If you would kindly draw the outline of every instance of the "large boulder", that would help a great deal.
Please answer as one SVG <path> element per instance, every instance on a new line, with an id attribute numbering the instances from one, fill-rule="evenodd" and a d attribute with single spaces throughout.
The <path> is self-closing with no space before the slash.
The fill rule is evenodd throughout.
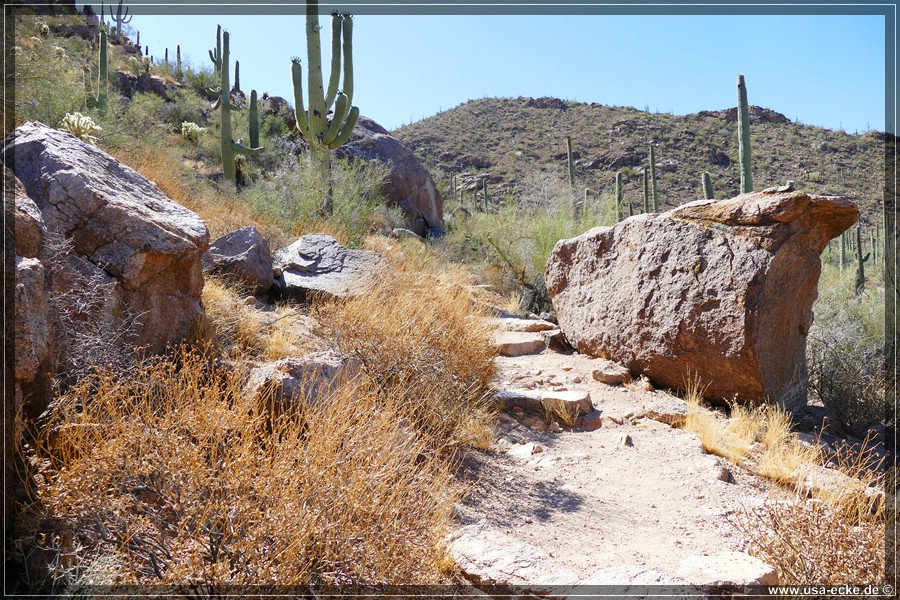
<path id="1" fill-rule="evenodd" d="M 58 131 L 37 122 L 29 122 L 19 127 L 4 142 L 6 166 L 11 168 L 38 209 L 49 236 L 62 240 L 71 251 L 65 262 L 81 261 L 75 271 L 91 269 L 95 272 L 90 281 L 104 279 L 102 294 L 114 294 L 118 302 L 135 321 L 134 343 L 156 353 L 187 337 L 202 314 L 200 299 L 203 284 L 201 258 L 208 245 L 209 235 L 206 227 L 196 214 L 173 202 L 154 184 L 136 171 L 120 163 L 105 153 L 70 134 Z M 46 264 L 54 258 L 46 247 L 38 257 Z"/>
<path id="2" fill-rule="evenodd" d="M 210 246 L 203 260 L 204 272 L 221 275 L 246 289 L 254 295 L 267 293 L 273 284 L 273 259 L 268 243 L 259 231 L 253 225 L 230 232 L 216 239 Z"/>
<path id="3" fill-rule="evenodd" d="M 361 291 L 370 278 L 386 266 L 385 261 L 375 252 L 349 249 L 339 244 L 333 236 L 325 234 L 311 234 L 302 237 L 288 246 L 275 252 L 274 267 L 282 273 L 275 281 L 275 286 L 281 296 L 305 302 L 313 296 L 339 298 L 356 295 Z"/>
<path id="4" fill-rule="evenodd" d="M 426 169 L 411 151 L 376 122 L 361 115 L 348 142 L 337 150 L 338 155 L 369 161 L 377 161 L 387 166 L 389 170 L 388 181 L 384 190 L 388 205 L 399 206 L 407 216 L 410 229 L 420 236 L 441 237 L 444 233 L 443 211 L 441 195 L 434 181 Z"/>
<path id="5" fill-rule="evenodd" d="M 565 336 L 581 353 L 617 361 L 636 373 L 644 374 L 657 386 L 683 390 L 697 377 L 707 399 L 758 403 L 769 401 L 792 407 L 805 400 L 807 334 L 813 319 L 812 309 L 821 268 L 819 256 L 829 240 L 850 227 L 860 217 L 856 204 L 844 198 L 815 196 L 785 187 L 741 195 L 725 201 L 702 200 L 690 203 L 666 213 L 633 216 L 612 227 L 597 227 L 575 238 L 559 241 L 546 267 L 547 288 Z"/>

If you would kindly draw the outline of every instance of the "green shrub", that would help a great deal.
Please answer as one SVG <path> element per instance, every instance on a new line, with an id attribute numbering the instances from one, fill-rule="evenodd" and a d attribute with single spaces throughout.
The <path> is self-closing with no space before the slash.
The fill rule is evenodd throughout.
<path id="1" fill-rule="evenodd" d="M 83 110 L 86 98 L 82 72 L 74 67 L 66 53 L 60 53 L 54 50 L 58 38 L 49 38 L 41 43 L 16 46 L 15 55 L 14 83 L 15 87 L 15 114 L 16 126 L 28 121 L 39 121 L 51 127 L 59 127 L 66 113 Z"/>

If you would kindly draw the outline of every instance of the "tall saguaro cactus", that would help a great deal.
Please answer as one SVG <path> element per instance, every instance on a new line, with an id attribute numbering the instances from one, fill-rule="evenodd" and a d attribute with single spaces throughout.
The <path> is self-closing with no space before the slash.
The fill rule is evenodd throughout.
<path id="1" fill-rule="evenodd" d="M 571 136 L 566 136 L 567 164 L 570 186 L 574 191 L 575 185 L 575 170 L 573 156 L 572 141 Z"/>
<path id="2" fill-rule="evenodd" d="M 650 212 L 649 207 L 649 188 L 648 171 L 646 167 L 643 171 L 643 212 L 646 214 Z"/>
<path id="3" fill-rule="evenodd" d="M 243 140 L 233 141 L 233 135 L 231 117 L 231 112 L 241 110 L 240 106 L 233 104 L 230 97 L 229 66 L 229 32 L 223 31 L 222 36 L 220 85 L 215 92 L 218 96 L 213 106 L 214 109 L 220 109 L 221 130 L 220 145 L 224 176 L 225 180 L 236 183 L 236 165 L 235 161 L 238 154 L 247 155 L 258 153 L 263 148 L 255 147 L 248 147 L 243 145 Z"/>
<path id="4" fill-rule="evenodd" d="M 330 215 L 333 211 L 331 164 L 331 151 L 337 149 L 348 140 L 356 124 L 359 114 L 359 107 L 352 106 L 353 84 L 352 39 L 352 16 L 348 13 L 332 13 L 332 52 L 330 77 L 326 94 L 323 84 L 320 41 L 320 27 L 318 17 L 318 3 L 310 0 L 307 4 L 306 26 L 308 71 L 309 105 L 304 111 L 301 62 L 299 58 L 293 58 L 291 68 L 295 100 L 296 128 L 309 144 L 311 162 L 318 173 L 323 187 L 323 212 Z M 327 111 L 333 107 L 333 115 L 330 122 L 326 119 Z M 343 62 L 343 78 L 340 72 Z M 343 89 L 338 88 L 342 82 Z"/>
<path id="5" fill-rule="evenodd" d="M 124 25 L 131 22 L 132 18 L 129 14 L 129 10 L 126 6 L 123 15 L 123 0 L 119 0 L 116 15 L 112 17 L 112 9 L 110 12 L 111 17 L 116 24 L 113 34 L 114 38 L 120 40 L 124 38 Z"/>
<path id="6" fill-rule="evenodd" d="M 617 170 L 615 177 L 615 196 L 616 218 L 617 223 L 624 218 L 623 195 L 623 189 L 622 172 Z"/>
<path id="7" fill-rule="evenodd" d="M 751 171 L 750 121 L 746 86 L 743 73 L 738 76 L 738 109 L 737 113 L 738 117 L 739 135 L 739 159 L 741 171 L 740 182 L 740 189 L 741 193 L 753 192 L 753 185 Z"/>
<path id="8" fill-rule="evenodd" d="M 865 284 L 865 280 L 864 263 L 870 258 L 870 253 L 867 253 L 863 258 L 863 248 L 861 230 L 861 223 L 857 221 L 856 236 L 856 252 L 857 266 L 855 290 L 858 295 L 861 292 Z"/>
<path id="9" fill-rule="evenodd" d="M 220 74 L 222 63 L 222 34 L 221 25 L 217 26 L 216 44 L 216 48 L 208 51 L 210 59 L 214 66 L 216 77 Z"/>
<path id="10" fill-rule="evenodd" d="M 659 200 L 656 173 L 655 151 L 652 144 L 650 146 L 650 154 L 649 158 L 650 162 L 650 172 L 652 196 L 653 213 L 659 213 Z"/>
<path id="11" fill-rule="evenodd" d="M 95 95 L 92 89 L 90 71 L 89 67 L 84 67 L 83 72 L 86 95 L 86 103 L 89 108 L 97 108 L 100 114 L 105 114 L 107 104 L 108 90 L 108 68 L 107 45 L 107 33 L 104 27 L 101 27 L 99 35 L 99 60 L 97 93 Z"/>
<path id="12" fill-rule="evenodd" d="M 258 111 L 258 104 L 257 91 L 253 88 L 251 91 L 248 117 L 249 121 L 249 129 L 250 147 L 259 147 L 259 134 Z"/>

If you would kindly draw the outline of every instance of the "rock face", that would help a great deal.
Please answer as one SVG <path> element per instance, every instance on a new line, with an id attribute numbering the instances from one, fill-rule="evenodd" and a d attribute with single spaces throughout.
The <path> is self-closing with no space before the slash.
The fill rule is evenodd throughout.
<path id="1" fill-rule="evenodd" d="M 83 268 L 92 269 L 98 277 L 109 282 L 108 291 L 117 298 L 136 322 L 136 343 L 155 353 L 186 337 L 202 313 L 200 298 L 203 282 L 200 260 L 208 244 L 208 231 L 197 215 L 173 202 L 149 180 L 98 149 L 72 136 L 34 121 L 21 126 L 5 140 L 6 166 L 11 168 L 38 209 L 49 234 L 66 241 Z M 43 263 L 50 258 L 46 248 L 37 254 Z"/>
<path id="2" fill-rule="evenodd" d="M 205 272 L 224 275 L 246 288 L 254 295 L 267 293 L 273 284 L 273 259 L 267 241 L 255 227 L 250 226 L 236 230 L 218 238 L 210 245 L 208 253 L 204 257 L 203 264 Z"/>
<path id="3" fill-rule="evenodd" d="M 338 155 L 351 157 L 368 161 L 378 161 L 388 166 L 390 172 L 385 192 L 389 205 L 399 206 L 405 213 L 409 222 L 409 229 L 421 236 L 441 237 L 444 233 L 443 212 L 441 195 L 435 183 L 425 168 L 412 152 L 386 130 L 371 119 L 360 116 L 349 141 L 336 151 Z"/>
<path id="4" fill-rule="evenodd" d="M 806 344 L 821 267 L 819 256 L 829 240 L 854 224 L 860 215 L 857 206 L 847 199 L 772 189 L 720 201 L 695 201 L 663 214 L 647 214 L 631 217 L 613 227 L 599 227 L 557 244 L 547 264 L 546 282 L 561 328 L 569 341 L 583 354 L 614 360 L 647 377 L 657 386 L 684 390 L 688 382 L 699 377 L 706 398 L 717 400 L 736 398 L 744 403 L 777 402 L 789 408 L 805 400 Z"/>
<path id="5" fill-rule="evenodd" d="M 281 295 L 303 302 L 307 301 L 311 294 L 339 297 L 351 296 L 360 292 L 369 278 L 386 265 L 384 261 L 377 253 L 366 251 L 349 249 L 339 244 L 333 236 L 325 234 L 310 234 L 302 237 L 290 245 L 275 252 L 274 265 L 283 274 L 275 281 Z"/>

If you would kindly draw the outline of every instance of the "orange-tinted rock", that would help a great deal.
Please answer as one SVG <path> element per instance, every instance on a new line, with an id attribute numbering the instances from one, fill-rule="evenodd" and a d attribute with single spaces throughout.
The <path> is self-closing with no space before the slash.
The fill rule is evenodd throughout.
<path id="1" fill-rule="evenodd" d="M 656 386 L 684 390 L 688 382 L 698 376 L 708 398 L 757 403 L 771 401 L 792 407 L 805 399 L 806 341 L 821 268 L 819 256 L 829 240 L 850 227 L 859 217 L 858 207 L 848 199 L 772 189 L 720 201 L 705 200 L 689 203 L 666 213 L 637 215 L 611 227 L 597 227 L 575 238 L 559 241 L 550 258 L 546 270 L 547 287 L 565 337 L 582 353 L 619 362 L 635 373 L 645 374 Z"/>

